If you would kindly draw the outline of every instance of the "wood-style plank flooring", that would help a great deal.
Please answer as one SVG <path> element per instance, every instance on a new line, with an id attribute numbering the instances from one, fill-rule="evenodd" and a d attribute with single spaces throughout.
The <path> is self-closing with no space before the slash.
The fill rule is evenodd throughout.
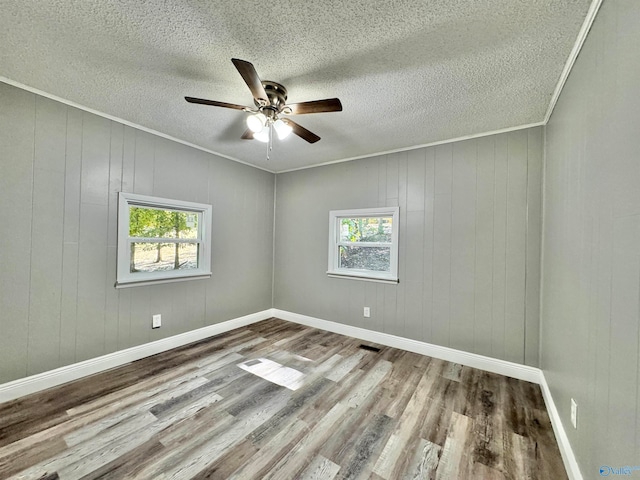
<path id="1" fill-rule="evenodd" d="M 270 319 L 71 383 L 0 405 L 0 478 L 41 479 L 313 479 L 563 479 L 567 478 L 538 385 L 275 319 Z M 380 350 L 362 348 L 362 343 Z"/>

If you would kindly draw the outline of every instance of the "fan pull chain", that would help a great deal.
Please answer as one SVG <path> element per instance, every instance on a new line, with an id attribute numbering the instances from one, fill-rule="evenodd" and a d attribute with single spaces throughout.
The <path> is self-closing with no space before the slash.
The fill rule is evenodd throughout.
<path id="1" fill-rule="evenodd" d="M 270 159 L 270 153 L 272 149 L 273 131 L 273 127 L 270 123 L 269 128 L 269 132 L 267 148 L 267 156 L 266 160 L 269 161 Z"/>

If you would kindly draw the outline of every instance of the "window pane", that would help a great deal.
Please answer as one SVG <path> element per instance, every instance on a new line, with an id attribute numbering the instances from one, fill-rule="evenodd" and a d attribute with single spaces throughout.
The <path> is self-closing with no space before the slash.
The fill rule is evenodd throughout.
<path id="1" fill-rule="evenodd" d="M 192 270 L 198 268 L 198 251 L 199 245 L 196 243 L 168 244 L 150 243 L 131 243 L 130 273 L 176 270 Z"/>
<path id="2" fill-rule="evenodd" d="M 198 238 L 198 214 L 193 212 L 184 212 L 172 210 L 157 209 L 137 206 L 130 206 L 129 237 L 136 237 L 159 238 L 171 238 L 194 239 Z"/>
<path id="3" fill-rule="evenodd" d="M 392 217 L 363 217 L 361 218 L 340 218 L 340 242 L 366 242 L 391 243 L 392 239 Z"/>
<path id="4" fill-rule="evenodd" d="M 364 269 L 373 271 L 386 272 L 390 272 L 390 255 L 391 251 L 390 247 L 370 247 L 348 246 L 339 246 L 339 268 L 358 269 Z"/>

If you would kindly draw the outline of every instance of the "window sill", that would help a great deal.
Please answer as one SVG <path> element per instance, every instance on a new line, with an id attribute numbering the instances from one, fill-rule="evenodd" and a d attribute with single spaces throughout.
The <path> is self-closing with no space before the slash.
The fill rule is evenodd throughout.
<path id="1" fill-rule="evenodd" d="M 399 284 L 399 278 L 389 277 L 375 276 L 371 275 L 355 273 L 344 273 L 340 272 L 328 271 L 326 276 L 333 278 L 340 278 L 347 279 L 368 281 L 380 283 L 391 284 Z"/>
<path id="2" fill-rule="evenodd" d="M 212 274 L 211 273 L 207 274 L 202 274 L 189 276 L 185 276 L 172 278 L 166 278 L 154 280 L 154 279 L 149 280 L 133 281 L 123 282 L 114 284 L 116 289 L 128 288 L 140 286 L 146 286 L 160 284 L 179 282 L 186 281 L 202 279 L 210 278 Z"/>

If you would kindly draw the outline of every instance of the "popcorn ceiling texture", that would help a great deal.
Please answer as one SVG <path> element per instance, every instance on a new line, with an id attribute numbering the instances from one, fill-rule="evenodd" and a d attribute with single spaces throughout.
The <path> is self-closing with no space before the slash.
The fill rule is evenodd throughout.
<path id="1" fill-rule="evenodd" d="M 0 76 L 275 172 L 542 121 L 561 73 L 589 7 L 590 0 L 447 0 L 409 1 L 331 0 L 320 2 L 281 0 L 260 3 L 246 0 L 221 1 L 59 0 L 0 0 Z M 298 116 L 294 119 L 323 138 L 313 146 L 296 137 L 275 142 L 270 162 L 266 164 L 264 144 L 239 139 L 244 129 L 244 112 L 189 104 L 182 99 L 186 95 L 252 106 L 251 94 L 230 61 L 233 56 L 252 62 L 263 80 L 274 80 L 287 86 L 291 103 L 339 96 L 344 112 Z"/>

